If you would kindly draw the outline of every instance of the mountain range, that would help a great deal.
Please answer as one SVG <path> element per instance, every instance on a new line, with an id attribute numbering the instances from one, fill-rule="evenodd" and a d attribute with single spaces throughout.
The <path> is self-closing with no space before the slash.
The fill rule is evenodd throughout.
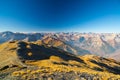
<path id="1" fill-rule="evenodd" d="M 84 33 L 72 32 L 66 33 L 62 32 L 58 33 L 21 33 L 17 32 L 15 33 L 8 31 L 4 32 L 1 32 L 0 35 L 0 42 L 1 44 L 8 41 L 12 41 L 16 40 L 21 41 L 27 41 L 32 42 L 36 41 L 36 43 L 41 44 L 47 44 L 47 45 L 55 47 L 63 50 L 73 54 L 79 55 L 92 54 L 105 57 L 109 57 L 115 59 L 119 61 L 120 60 L 119 57 L 120 51 L 119 53 L 120 49 L 120 34 L 118 33 Z"/>

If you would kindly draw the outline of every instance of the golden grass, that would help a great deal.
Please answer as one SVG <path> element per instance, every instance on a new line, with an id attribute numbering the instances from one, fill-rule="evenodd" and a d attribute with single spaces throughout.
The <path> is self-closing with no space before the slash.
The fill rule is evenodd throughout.
<path id="1" fill-rule="evenodd" d="M 61 57 L 55 56 L 50 56 L 50 58 L 45 60 L 34 61 L 32 62 L 26 61 L 27 66 L 28 65 L 35 66 L 39 67 L 39 69 L 35 70 L 29 70 L 31 69 L 26 70 L 14 71 L 12 74 L 12 76 L 22 76 L 24 78 L 28 77 L 25 75 L 30 74 L 30 75 L 38 73 L 40 73 L 38 74 L 43 73 L 49 73 L 51 74 L 57 71 L 58 72 L 68 72 L 73 71 L 77 73 L 85 73 L 90 74 L 99 75 L 101 76 L 101 80 L 106 80 L 111 77 L 118 78 L 120 78 L 120 75 L 116 75 L 109 72 L 108 72 L 105 68 L 103 72 L 101 71 L 102 72 L 92 69 L 95 67 L 100 68 L 101 70 L 101 66 L 91 62 L 90 60 L 95 60 L 93 61 L 101 62 L 109 66 L 117 66 L 119 67 L 120 65 L 115 63 L 115 61 L 110 59 L 108 60 L 100 60 L 100 57 L 98 57 L 91 55 L 87 55 L 82 57 L 80 56 L 79 58 L 83 60 L 86 64 L 73 60 L 64 61 Z M 0 53 L 1 51 L 0 55 L 3 57 L 0 58 L 1 64 L 0 62 L 0 67 L 5 65 L 13 64 L 17 64 L 18 62 L 17 57 L 18 59 L 17 53 L 16 55 L 16 50 L 13 49 L 16 49 L 18 47 L 16 43 L 15 44 L 13 43 L 7 43 L 9 42 L 2 44 L 0 46 Z M 28 56 L 32 56 L 33 55 L 30 51 L 30 53 L 28 53 Z M 57 46 L 61 44 L 62 43 L 56 43 L 55 45 Z M 29 48 L 30 48 L 30 46 L 26 47 Z M 45 68 L 40 68 L 42 67 L 43 67 Z M 3 55 L 5 56 L 2 56 Z"/>
<path id="2" fill-rule="evenodd" d="M 85 62 L 87 65 L 86 66 L 83 64 L 79 62 L 72 60 L 67 61 L 69 62 L 62 60 L 61 59 L 61 58 L 55 56 L 51 56 L 50 61 L 49 59 L 47 60 L 42 60 L 34 62 L 27 63 L 27 64 L 36 66 L 41 67 L 45 67 L 45 70 L 49 73 L 53 73 L 57 71 L 58 72 L 68 72 L 73 71 L 77 73 L 85 73 L 95 75 L 99 75 L 101 78 L 101 80 L 109 80 L 107 79 L 113 77 L 115 79 L 119 78 L 120 80 L 120 75 L 116 75 L 112 73 L 108 73 L 110 72 L 103 70 L 105 71 L 97 71 L 92 69 L 95 67 L 102 68 L 96 64 L 92 63 L 89 61 L 92 57 L 92 56 L 87 58 L 85 57 L 82 58 Z M 34 74 L 35 72 L 40 73 L 41 71 L 41 70 L 37 70 L 32 73 Z M 69 65 L 65 65 L 61 63 L 65 63 Z M 54 62 L 58 63 L 59 64 L 54 64 Z M 49 66 L 49 70 L 48 68 Z M 94 80 L 96 80 L 95 78 Z"/>
<path id="3" fill-rule="evenodd" d="M 41 74 L 39 73 L 46 73 L 53 74 L 55 72 L 68 72 L 73 71 L 77 73 L 85 73 L 93 75 L 99 75 L 101 78 L 101 80 L 108 80 L 108 78 L 113 77 L 117 79 L 118 78 L 120 78 L 120 75 L 116 75 L 111 73 L 105 72 L 107 71 L 102 72 L 96 71 L 86 67 L 79 67 L 73 66 L 61 65 L 63 64 L 59 65 L 55 64 L 51 61 L 49 60 L 42 60 L 40 61 L 28 63 L 26 64 L 37 66 L 41 69 L 34 70 L 20 71 L 16 71 L 11 75 L 15 76 L 19 76 L 22 75 L 23 76 L 25 74 L 31 74 L 32 75 L 37 73 Z M 69 61 L 69 63 L 73 64 L 74 61 Z M 77 62 L 75 62 L 75 64 L 80 64 Z M 96 80 L 95 78 L 94 80 Z M 45 68 L 42 68 L 43 67 Z"/>
<path id="4" fill-rule="evenodd" d="M 90 56 L 89 59 L 85 58 L 86 59 L 82 58 L 87 64 L 88 65 L 81 64 L 83 63 L 78 62 L 73 60 L 65 61 L 62 59 L 56 56 L 51 56 L 50 59 L 36 61 L 34 62 L 35 61 L 29 62 L 29 61 L 25 63 L 28 65 L 36 66 L 40 68 L 39 69 L 33 70 L 26 70 L 16 71 L 12 73 L 12 76 L 23 76 L 21 77 L 25 79 L 29 73 L 29 75 L 41 74 L 41 75 L 45 73 L 50 74 L 54 74 L 54 72 L 70 72 L 72 71 L 76 73 L 86 73 L 90 75 L 99 75 L 101 79 L 102 80 L 108 80 L 109 78 L 113 78 L 113 80 L 120 79 L 120 75 L 116 75 L 112 73 L 108 73 L 110 72 L 104 70 L 103 72 L 98 71 L 91 69 L 94 67 L 101 67 L 97 65 L 92 63 L 88 60 L 90 60 Z M 96 76 L 95 78 L 94 76 L 94 80 L 97 80 Z M 64 63 L 68 65 L 66 65 L 62 64 Z M 89 64 L 89 66 L 93 66 L 92 67 L 88 67 Z"/>
<path id="5" fill-rule="evenodd" d="M 50 56 L 50 60 L 53 61 L 59 61 L 57 62 L 65 61 L 63 59 L 57 56 Z"/>

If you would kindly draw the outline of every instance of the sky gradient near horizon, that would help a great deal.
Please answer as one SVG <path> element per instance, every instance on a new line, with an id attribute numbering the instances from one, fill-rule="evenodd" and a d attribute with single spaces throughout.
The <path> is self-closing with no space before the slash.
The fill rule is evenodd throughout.
<path id="1" fill-rule="evenodd" d="M 3 31 L 25 32 L 68 32 L 111 32 L 120 32 L 120 0 L 0 0 L 0 32 Z"/>

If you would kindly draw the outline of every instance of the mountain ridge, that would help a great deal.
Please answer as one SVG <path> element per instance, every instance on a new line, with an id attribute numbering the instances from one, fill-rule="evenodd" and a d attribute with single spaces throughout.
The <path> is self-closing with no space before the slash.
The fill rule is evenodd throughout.
<path id="1" fill-rule="evenodd" d="M 79 56 L 72 54 L 61 49 L 41 43 L 42 44 L 38 44 L 38 42 L 17 41 L 16 41 L 11 41 L 1 44 L 0 45 L 0 57 L 1 55 L 0 62 L 0 76 L 4 78 L 1 79 L 5 80 L 9 79 L 10 80 L 20 80 L 32 79 L 39 78 L 44 80 L 45 78 L 48 80 L 48 78 L 58 79 L 60 80 L 64 78 L 65 80 L 69 80 L 80 79 L 85 78 L 83 79 L 88 79 L 90 78 L 92 80 L 97 77 L 99 79 L 105 80 L 112 79 L 120 79 L 120 75 L 119 77 L 120 71 L 120 62 L 118 62 L 112 59 L 93 55 L 89 55 Z M 67 76 L 68 74 L 70 76 Z M 104 77 L 105 75 L 106 79 Z M 61 78 L 60 76 L 61 74 Z M 66 76 L 64 76 L 65 74 Z M 2 76 L 3 75 L 5 76 Z M 53 76 L 54 75 L 56 76 Z M 72 76 L 73 75 L 75 76 Z M 72 78 L 73 77 L 75 78 Z"/>
<path id="2" fill-rule="evenodd" d="M 61 33 L 63 32 L 59 33 L 18 33 L 20 32 L 15 33 L 8 31 L 5 32 L 1 32 L 0 35 L 0 43 L 3 43 L 9 41 L 17 40 L 28 41 L 33 42 L 31 41 L 45 40 L 46 37 L 46 39 L 53 38 L 50 41 L 55 44 L 56 42 L 56 44 L 60 42 L 64 44 L 65 45 L 69 46 L 69 48 L 67 49 L 71 49 L 69 50 L 65 50 L 67 51 L 71 51 L 71 53 L 79 55 L 89 54 L 89 53 L 101 56 L 114 58 L 115 59 L 119 61 L 118 58 L 120 57 L 113 54 L 116 54 L 116 50 L 117 51 L 119 51 L 120 47 L 120 34 L 118 33 L 73 33 L 75 32 L 67 33 Z M 66 48 L 63 48 L 66 46 L 60 46 L 64 51 Z M 54 40 L 56 39 L 57 39 L 55 43 Z M 53 44 L 48 43 L 51 45 Z M 117 53 L 118 55 L 119 53 L 119 52 Z M 54 46 L 55 48 L 55 45 Z"/>

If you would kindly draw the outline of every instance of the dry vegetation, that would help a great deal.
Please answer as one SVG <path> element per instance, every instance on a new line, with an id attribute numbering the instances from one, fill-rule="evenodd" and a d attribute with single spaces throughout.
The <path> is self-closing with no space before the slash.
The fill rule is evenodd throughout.
<path id="1" fill-rule="evenodd" d="M 92 80 L 109 80 L 107 79 L 112 80 L 118 80 L 120 79 L 120 75 L 116 75 L 112 73 L 110 73 L 106 71 L 98 71 L 85 67 L 87 66 L 82 65 L 78 62 L 73 61 L 65 62 L 67 61 L 63 62 L 64 61 L 60 62 L 57 62 L 59 61 L 55 62 L 50 60 L 40 60 L 42 61 L 28 62 L 25 64 L 37 66 L 35 69 L 31 68 L 30 68 L 26 70 L 22 70 L 13 72 L 12 75 L 12 76 L 17 77 L 21 77 L 23 79 L 31 78 L 31 75 L 33 79 L 38 78 L 40 78 L 44 80 L 46 77 L 49 80 L 48 78 L 51 78 L 51 80 L 58 80 L 59 76 L 60 74 L 61 76 L 61 78 L 59 80 L 60 80 L 64 79 L 65 78 L 67 80 L 82 80 L 80 79 L 89 80 L 87 79 Z M 71 77 L 75 77 L 73 78 L 75 79 L 71 78 L 66 75 L 71 75 L 69 76 L 74 75 Z M 53 77 L 54 74 L 55 76 L 56 74 L 57 78 L 56 77 Z M 78 65 L 82 67 L 75 66 Z M 68 77 L 68 79 L 66 78 Z"/>
<path id="2" fill-rule="evenodd" d="M 11 43 L 9 42 L 5 43 L 1 45 L 0 46 L 0 56 L 2 56 L 0 59 L 1 60 L 0 65 L 0 80 L 120 80 L 120 63 L 112 59 L 108 59 L 101 57 L 92 55 L 78 56 L 73 55 L 59 49 L 53 47 L 49 47 L 46 45 L 38 45 L 33 43 L 20 42 L 16 42 L 16 41 Z M 22 51 L 23 55 L 18 55 L 18 53 L 20 54 L 21 52 L 19 51 Z"/>

